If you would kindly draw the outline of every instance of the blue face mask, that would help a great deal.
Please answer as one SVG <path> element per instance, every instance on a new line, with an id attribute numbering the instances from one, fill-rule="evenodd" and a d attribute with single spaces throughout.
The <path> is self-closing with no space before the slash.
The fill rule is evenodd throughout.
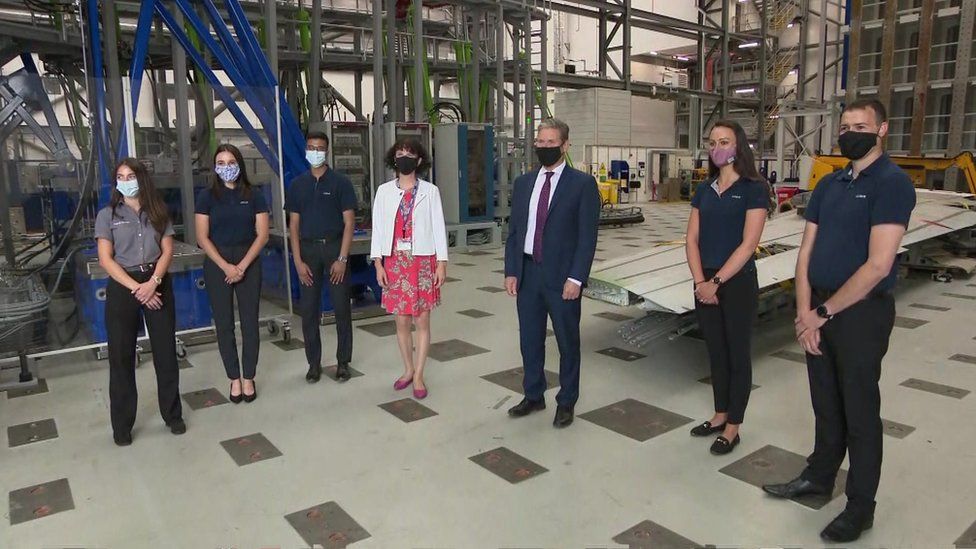
<path id="1" fill-rule="evenodd" d="M 324 164 L 326 160 L 326 152 L 322 151 L 306 150 L 306 159 L 309 164 L 313 167 L 318 167 Z"/>
<path id="2" fill-rule="evenodd" d="M 228 183 L 236 181 L 240 173 L 240 168 L 238 164 L 229 164 L 220 166 L 220 164 L 214 168 L 215 173 L 226 183 Z"/>
<path id="3" fill-rule="evenodd" d="M 139 191 L 139 185 L 137 180 L 123 180 L 117 179 L 117 189 L 124 197 L 133 198 L 137 196 Z"/>

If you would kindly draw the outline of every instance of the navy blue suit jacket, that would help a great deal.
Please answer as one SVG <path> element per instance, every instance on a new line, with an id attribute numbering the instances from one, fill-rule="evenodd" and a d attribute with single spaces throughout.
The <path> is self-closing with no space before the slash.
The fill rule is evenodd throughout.
<path id="1" fill-rule="evenodd" d="M 552 289 L 561 291 L 568 278 L 576 279 L 585 285 L 588 279 L 596 248 L 601 202 L 596 180 L 590 175 L 566 165 L 560 177 L 553 195 L 543 233 L 543 247 L 542 268 L 546 286 Z M 534 238 L 532 234 L 527 234 L 530 200 L 539 171 L 534 171 L 520 176 L 514 181 L 505 258 L 505 277 L 516 277 L 521 281 L 526 238 Z"/>

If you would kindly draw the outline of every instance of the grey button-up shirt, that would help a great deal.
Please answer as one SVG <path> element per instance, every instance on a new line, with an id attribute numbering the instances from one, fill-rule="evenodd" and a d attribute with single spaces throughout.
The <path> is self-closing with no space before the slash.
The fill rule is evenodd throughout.
<path id="1" fill-rule="evenodd" d="M 114 215 L 110 205 L 99 211 L 95 224 L 95 237 L 113 242 L 115 261 L 126 270 L 145 264 L 157 262 L 161 254 L 160 235 L 150 222 L 148 215 L 144 212 L 138 213 L 124 203 L 120 203 L 115 210 Z M 163 236 L 170 236 L 174 234 L 173 224 L 169 222 Z"/>

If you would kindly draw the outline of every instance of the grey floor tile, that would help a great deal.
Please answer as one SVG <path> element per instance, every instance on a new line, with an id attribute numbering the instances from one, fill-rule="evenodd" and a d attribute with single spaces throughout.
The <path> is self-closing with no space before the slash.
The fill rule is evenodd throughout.
<path id="1" fill-rule="evenodd" d="M 476 309 L 467 309 L 469 310 L 460 311 L 457 313 L 472 318 L 477 319 L 494 316 L 493 314 L 488 312 Z"/>
<path id="2" fill-rule="evenodd" d="M 693 421 L 692 419 L 633 399 L 626 399 L 619 402 L 579 415 L 580 418 L 638 441 L 642 442 L 670 431 Z"/>
<path id="3" fill-rule="evenodd" d="M 976 521 L 954 542 L 956 549 L 976 549 Z"/>
<path id="4" fill-rule="evenodd" d="M 883 433 L 898 439 L 903 439 L 915 431 L 915 427 L 888 420 L 882 418 L 883 429 Z"/>
<path id="5" fill-rule="evenodd" d="M 479 256 L 492 255 L 493 252 L 482 251 L 480 250 L 476 250 L 474 251 L 470 251 L 465 254 L 465 255 L 472 256 Z"/>
<path id="6" fill-rule="evenodd" d="M 711 376 L 708 376 L 698 379 L 698 382 L 701 383 L 708 385 L 711 385 L 712 380 Z M 755 390 L 761 387 L 760 386 L 755 384 L 752 384 L 751 389 Z"/>
<path id="7" fill-rule="evenodd" d="M 806 457 L 772 445 L 768 445 L 721 469 L 720 472 L 747 483 L 760 488 L 765 484 L 787 482 L 798 476 L 806 466 Z M 847 476 L 847 470 L 841 469 L 838 474 L 833 492 L 830 497 L 822 496 L 805 496 L 793 500 L 812 509 L 820 509 L 843 492 Z"/>
<path id="8" fill-rule="evenodd" d="M 702 546 L 650 520 L 646 520 L 613 537 L 612 541 L 618 544 L 625 545 L 631 548 L 664 549 L 687 549 L 698 548 Z"/>
<path id="9" fill-rule="evenodd" d="M 911 378 L 899 384 L 902 386 L 919 390 L 943 396 L 961 399 L 968 395 L 971 392 L 968 390 L 941 384 L 914 378 Z"/>
<path id="10" fill-rule="evenodd" d="M 460 279 L 448 276 L 445 279 L 445 283 L 446 283 L 458 282 L 462 280 Z"/>
<path id="11" fill-rule="evenodd" d="M 194 366 L 189 360 L 185 359 L 181 359 L 179 360 L 178 361 L 178 366 L 180 370 L 189 369 L 194 367 Z"/>
<path id="12" fill-rule="evenodd" d="M 616 347 L 605 348 L 596 352 L 598 353 L 625 361 L 630 362 L 645 358 L 645 355 Z"/>
<path id="13" fill-rule="evenodd" d="M 512 391 L 523 394 L 523 387 L 524 371 L 522 367 L 514 368 L 481 376 L 482 379 L 494 383 Z M 560 386 L 559 377 L 557 373 L 545 369 L 544 373 L 549 390 Z"/>
<path id="14" fill-rule="evenodd" d="M 918 303 L 912 303 L 910 307 L 924 310 L 928 310 L 942 312 L 946 312 L 952 309 L 949 307 L 937 306 L 933 305 Z"/>
<path id="15" fill-rule="evenodd" d="M 481 287 L 477 288 L 478 290 L 490 293 L 502 293 L 506 291 L 504 288 L 497 287 L 491 286 L 483 286 L 485 287 Z"/>
<path id="16" fill-rule="evenodd" d="M 424 419 L 439 415 L 435 411 L 410 398 L 406 398 L 378 405 L 382 409 L 406 423 Z"/>
<path id="17" fill-rule="evenodd" d="M 473 264 L 464 262 L 456 262 L 458 263 L 453 263 L 453 265 L 463 267 L 473 267 L 477 265 Z"/>
<path id="18" fill-rule="evenodd" d="M 335 364 L 324 367 L 322 373 L 334 381 L 338 381 L 336 374 L 338 365 Z M 354 378 L 363 376 L 363 373 L 350 366 L 349 369 L 350 374 L 350 378 Z"/>
<path id="19" fill-rule="evenodd" d="M 11 399 L 40 394 L 49 392 L 49 389 L 46 380 L 42 378 L 37 378 L 37 384 L 31 387 L 19 389 L 13 389 L 6 392 L 8 400 Z"/>
<path id="20" fill-rule="evenodd" d="M 617 322 L 623 322 L 627 321 L 634 320 L 634 317 L 614 312 L 608 312 L 604 312 L 596 313 L 593 316 Z"/>
<path id="21" fill-rule="evenodd" d="M 528 480 L 548 471 L 549 470 L 516 453 L 503 446 L 469 458 L 470 460 L 507 481 L 513 484 Z"/>
<path id="22" fill-rule="evenodd" d="M 771 356 L 785 360 L 795 362 L 806 365 L 806 357 L 805 353 L 789 350 L 784 349 L 771 354 Z"/>
<path id="23" fill-rule="evenodd" d="M 955 293 L 945 292 L 940 295 L 947 297 L 951 297 L 961 299 L 972 300 L 976 300 L 976 295 L 959 294 Z"/>
<path id="24" fill-rule="evenodd" d="M 493 273 L 504 275 L 505 274 L 505 270 L 503 269 L 492 270 Z"/>
<path id="25" fill-rule="evenodd" d="M 17 425 L 11 426 L 7 428 L 8 442 L 8 446 L 12 448 L 46 440 L 54 439 L 58 437 L 58 433 L 55 419 L 51 418 L 38 421 Z"/>
<path id="26" fill-rule="evenodd" d="M 894 326 L 900 328 L 911 329 L 915 329 L 928 323 L 930 321 L 906 317 L 897 316 L 894 321 Z"/>
<path id="27" fill-rule="evenodd" d="M 14 525 L 62 512 L 74 509 L 75 507 L 68 479 L 64 478 L 57 480 L 20 489 L 9 492 L 9 516 L 10 524 Z"/>
<path id="28" fill-rule="evenodd" d="M 282 456 L 282 454 L 261 432 L 223 441 L 220 444 L 231 457 L 238 466 L 242 466 Z"/>
<path id="29" fill-rule="evenodd" d="M 293 337 L 286 342 L 281 340 L 276 340 L 272 342 L 275 346 L 284 351 L 290 351 L 304 348 L 304 342 L 300 339 Z"/>
<path id="30" fill-rule="evenodd" d="M 181 396 L 187 404 L 193 411 L 229 403 L 227 399 L 217 388 L 209 388 L 201 390 L 185 393 Z"/>
<path id="31" fill-rule="evenodd" d="M 970 364 L 976 364 L 976 356 L 969 355 L 963 354 L 956 354 L 948 358 L 950 360 Z"/>
<path id="32" fill-rule="evenodd" d="M 326 549 L 339 549 L 371 537 L 369 533 L 360 525 L 334 501 L 331 501 L 287 515 L 284 517 L 310 547 L 322 547 Z"/>
<path id="33" fill-rule="evenodd" d="M 458 339 L 453 339 L 431 344 L 429 354 L 430 358 L 439 362 L 445 362 L 476 355 L 491 352 L 488 350 Z"/>
<path id="34" fill-rule="evenodd" d="M 385 321 L 367 324 L 357 325 L 358 328 L 378 337 L 386 337 L 396 335 L 396 324 L 395 320 L 387 320 Z"/>

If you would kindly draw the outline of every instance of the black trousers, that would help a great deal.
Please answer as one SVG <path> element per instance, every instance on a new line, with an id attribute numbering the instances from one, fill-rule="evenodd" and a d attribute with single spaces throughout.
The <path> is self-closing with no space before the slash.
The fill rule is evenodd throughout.
<path id="1" fill-rule="evenodd" d="M 534 262 L 530 256 L 526 256 L 517 296 L 517 310 L 519 321 L 519 333 L 524 372 L 523 387 L 526 398 L 535 401 L 543 400 L 547 384 L 544 372 L 547 318 L 551 320 L 560 355 L 560 389 L 556 396 L 557 404 L 573 408 L 579 396 L 581 352 L 580 343 L 581 298 L 569 301 L 562 298 L 562 289 L 552 289 L 546 286 L 542 266 Z"/>
<path id="2" fill-rule="evenodd" d="M 737 425 L 743 422 L 750 395 L 752 382 L 751 341 L 753 327 L 758 305 L 758 285 L 756 269 L 747 267 L 721 285 L 718 291 L 719 305 L 706 305 L 696 301 L 696 311 L 709 355 L 715 412 L 728 414 L 728 422 Z M 706 269 L 705 274 L 708 279 L 714 277 L 717 271 Z"/>
<path id="3" fill-rule="evenodd" d="M 156 376 L 159 407 L 162 418 L 168 425 L 182 418 L 182 408 L 179 391 L 179 371 L 175 341 L 175 306 L 171 279 L 167 274 L 158 290 L 162 295 L 162 309 L 153 311 L 142 306 L 126 287 L 113 280 L 108 282 L 105 311 L 110 372 L 110 383 L 109 387 L 111 420 L 114 434 L 125 435 L 131 432 L 137 413 L 137 389 L 135 373 L 137 336 L 140 326 L 140 311 L 145 318 L 151 345 Z M 151 273 L 131 272 L 130 276 L 141 283 L 151 278 Z"/>
<path id="4" fill-rule="evenodd" d="M 846 490 L 849 509 L 872 513 L 881 472 L 883 428 L 880 416 L 880 393 L 878 384 L 880 377 L 882 360 L 887 351 L 895 316 L 894 298 L 888 293 L 868 298 L 843 311 L 827 322 L 821 330 L 821 356 L 807 355 L 808 374 L 816 424 L 815 450 L 808 458 L 808 465 L 801 477 L 819 485 L 832 487 L 838 470 L 847 452 L 851 455 Z M 817 307 L 829 297 L 829 293 L 814 291 L 812 306 Z"/>
<path id="5" fill-rule="evenodd" d="M 338 258 L 341 246 L 340 237 L 326 242 L 302 240 L 301 245 L 301 257 L 312 271 L 313 283 L 312 287 L 302 286 L 299 307 L 302 323 L 306 357 L 310 366 L 321 366 L 322 349 L 320 332 L 321 302 L 323 287 L 327 285 L 333 307 L 338 341 L 337 345 L 336 358 L 339 363 L 347 363 L 351 361 L 353 341 L 350 278 L 351 274 L 348 269 L 342 282 L 334 285 L 330 279 L 330 267 Z"/>
<path id="6" fill-rule="evenodd" d="M 204 263 L 204 276 L 214 321 L 219 350 L 227 375 L 229 379 L 254 379 L 259 355 L 260 340 L 259 323 L 259 309 L 262 271 L 260 261 L 253 262 L 241 280 L 235 284 L 226 284 L 225 274 L 216 263 L 207 258 Z M 225 260 L 233 264 L 239 263 L 247 253 L 249 245 L 239 246 L 218 246 L 218 251 Z M 237 346 L 235 336 L 234 302 L 236 296 L 241 326 L 242 346 L 242 358 L 238 359 Z"/>

